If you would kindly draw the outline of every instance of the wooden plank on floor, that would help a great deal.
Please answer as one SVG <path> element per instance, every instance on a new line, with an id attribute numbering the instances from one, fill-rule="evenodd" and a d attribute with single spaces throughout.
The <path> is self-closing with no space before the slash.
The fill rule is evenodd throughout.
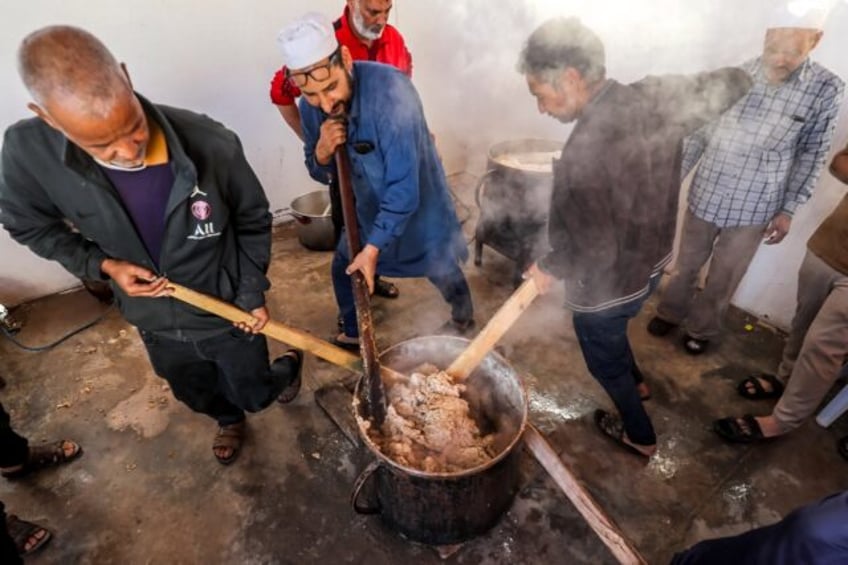
<path id="1" fill-rule="evenodd" d="M 352 393 L 342 384 L 330 384 L 315 391 L 315 401 L 351 443 L 355 448 L 362 445 L 352 407 Z"/>

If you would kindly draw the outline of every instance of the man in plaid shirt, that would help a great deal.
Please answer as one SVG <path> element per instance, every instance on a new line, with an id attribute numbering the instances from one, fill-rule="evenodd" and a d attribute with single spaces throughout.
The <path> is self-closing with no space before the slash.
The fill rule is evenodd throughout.
<path id="1" fill-rule="evenodd" d="M 813 9 L 802 15 L 793 15 L 783 8 L 766 31 L 763 54 L 744 66 L 755 82 L 750 92 L 718 119 L 687 139 L 684 150 L 683 177 L 701 160 L 693 178 L 684 219 L 675 273 L 670 280 L 648 329 L 653 335 L 663 336 L 685 321 L 684 349 L 691 354 L 701 354 L 721 330 L 721 320 L 734 292 L 764 237 L 766 244 L 779 244 L 789 231 L 793 214 L 811 195 L 828 152 L 844 87 L 842 79 L 807 57 L 821 39 L 824 13 Z M 706 285 L 700 293 L 695 293 L 700 270 L 712 255 Z"/>

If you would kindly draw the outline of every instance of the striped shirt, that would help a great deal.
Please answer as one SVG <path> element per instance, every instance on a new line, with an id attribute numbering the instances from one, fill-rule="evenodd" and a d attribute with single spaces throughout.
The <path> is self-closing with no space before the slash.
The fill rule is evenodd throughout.
<path id="1" fill-rule="evenodd" d="M 753 77 L 754 84 L 749 92 L 717 120 L 687 138 L 684 146 L 683 171 L 684 178 L 701 159 L 692 182 L 688 202 L 689 208 L 697 217 L 721 227 L 731 227 L 766 224 L 779 212 L 790 215 L 810 197 L 828 153 L 845 83 L 830 71 L 808 59 L 784 82 L 778 85 L 769 85 L 764 76 L 761 62 L 758 58 L 744 64 L 743 68 Z"/>

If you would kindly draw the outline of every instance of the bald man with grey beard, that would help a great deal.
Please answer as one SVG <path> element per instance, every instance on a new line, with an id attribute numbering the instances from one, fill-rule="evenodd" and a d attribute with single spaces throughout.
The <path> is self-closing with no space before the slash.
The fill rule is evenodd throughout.
<path id="1" fill-rule="evenodd" d="M 271 217 L 264 191 L 246 159 L 237 135 L 208 117 L 183 110 L 151 103 L 133 90 L 129 75 L 100 41 L 84 30 L 65 25 L 38 29 L 23 40 L 18 55 L 19 74 L 34 100 L 28 107 L 37 117 L 12 125 L 5 133 L 0 178 L 0 219 L 11 237 L 45 259 L 55 260 L 79 278 L 109 281 L 123 316 L 138 329 L 156 373 L 167 381 L 177 399 L 217 422 L 212 452 L 220 464 L 231 464 L 239 454 L 246 430 L 245 411 L 257 412 L 276 400 L 283 403 L 294 400 L 301 383 L 302 352 L 292 349 L 269 365 L 267 342 L 259 333 L 269 319 L 264 293 L 270 287 L 266 274 L 270 258 Z M 169 298 L 171 280 L 234 304 L 253 315 L 254 323 L 233 325 Z"/>

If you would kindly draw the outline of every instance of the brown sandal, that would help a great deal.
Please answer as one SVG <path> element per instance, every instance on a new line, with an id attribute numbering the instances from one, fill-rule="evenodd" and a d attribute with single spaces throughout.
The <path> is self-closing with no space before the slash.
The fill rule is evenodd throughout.
<path id="1" fill-rule="evenodd" d="M 82 453 L 82 447 L 78 444 L 70 440 L 60 440 L 53 443 L 30 447 L 27 458 L 23 465 L 17 468 L 8 469 L 0 469 L 0 476 L 9 479 L 16 479 L 27 475 L 35 471 L 63 464 L 71 461 L 79 457 Z M 64 447 L 67 443 L 73 446 L 72 454 L 66 454 Z"/>
<path id="2" fill-rule="evenodd" d="M 218 431 L 214 439 L 212 449 L 215 456 L 219 463 L 226 465 L 233 463 L 237 458 L 240 452 L 245 435 L 246 429 L 246 422 L 242 421 L 237 423 L 219 427 Z M 232 450 L 228 457 L 221 457 L 214 451 L 221 448 L 228 448 Z"/>
<path id="3" fill-rule="evenodd" d="M 30 555 L 45 545 L 52 537 L 51 531 L 36 524 L 22 520 L 15 515 L 8 515 L 6 519 L 6 525 L 9 535 L 13 540 L 20 556 Z M 40 532 L 45 533 L 42 538 L 35 537 Z M 27 544 L 32 540 L 36 541 L 28 547 Z"/>

